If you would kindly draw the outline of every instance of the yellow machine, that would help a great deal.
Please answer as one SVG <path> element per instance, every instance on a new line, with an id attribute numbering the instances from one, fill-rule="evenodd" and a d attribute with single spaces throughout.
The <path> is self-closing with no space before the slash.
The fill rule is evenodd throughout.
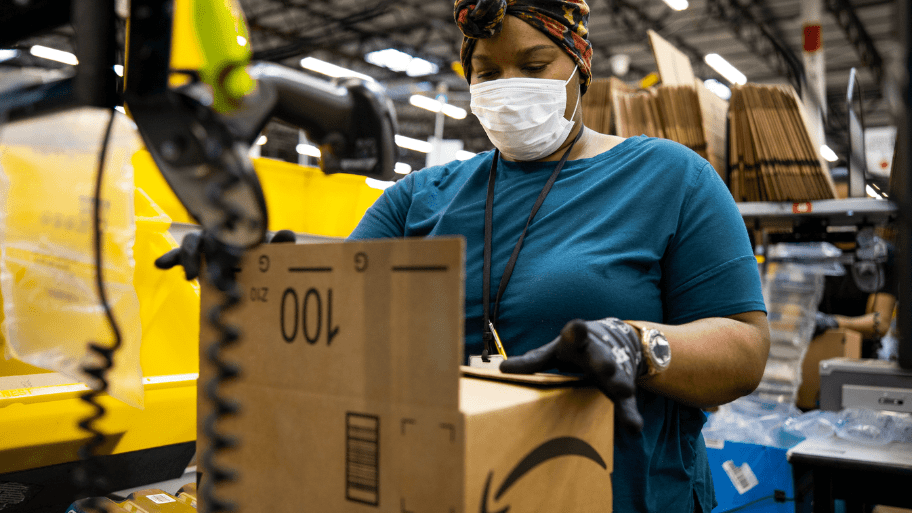
<path id="1" fill-rule="evenodd" d="M 140 357 L 145 408 L 133 408 L 103 393 L 95 399 L 107 411 L 92 427 L 103 435 L 103 442 L 93 450 L 106 463 L 109 492 L 181 475 L 195 451 L 200 310 L 198 284 L 186 281 L 180 269 L 156 269 L 154 260 L 178 245 L 168 230 L 172 222 L 200 224 L 221 243 L 245 248 L 260 243 L 266 230 L 284 229 L 330 237 L 346 237 L 381 192 L 365 184 L 365 176 L 389 180 L 393 175 L 395 117 L 390 104 L 375 85 L 351 82 L 331 86 L 296 71 L 265 63 L 251 65 L 247 28 L 236 2 L 229 0 L 172 0 L 142 0 L 131 0 L 131 12 L 154 13 L 129 19 L 124 99 L 127 112 L 135 121 L 146 147 L 132 156 L 136 229 L 134 286 L 139 299 L 142 334 Z M 83 398 L 89 387 L 57 373 L 13 360 L 0 360 L 0 479 L 8 492 L 0 498 L 0 509 L 12 511 L 59 507 L 61 511 L 80 493 L 70 481 L 79 450 L 91 435 L 77 425 L 92 412 Z M 86 80 L 107 77 L 101 68 L 82 65 L 92 59 L 81 56 L 75 77 L 12 95 L 0 102 L 0 118 L 12 123 L 61 109 L 60 91 L 71 86 L 75 105 L 110 106 L 110 99 L 88 100 L 78 94 Z M 321 146 L 322 170 L 266 159 L 249 160 L 246 151 L 272 116 L 297 125 Z M 91 38 L 92 16 L 113 20 L 112 13 L 103 13 L 95 0 L 74 0 L 73 12 L 91 13 L 73 22 L 77 34 Z M 168 59 L 151 59 L 160 48 L 168 48 Z M 174 12 L 173 22 L 161 15 Z M 213 184 L 221 194 L 213 198 Z"/>

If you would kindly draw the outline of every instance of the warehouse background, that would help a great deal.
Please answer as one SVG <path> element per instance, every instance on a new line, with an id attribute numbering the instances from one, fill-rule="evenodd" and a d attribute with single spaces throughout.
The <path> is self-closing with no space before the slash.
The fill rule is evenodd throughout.
<path id="1" fill-rule="evenodd" d="M 469 111 L 468 85 L 454 69 L 462 37 L 452 18 L 451 0 L 240 0 L 240 4 L 248 20 L 254 59 L 273 61 L 301 69 L 304 58 L 311 64 L 325 62 L 372 77 L 383 85 L 395 103 L 401 136 L 425 142 L 435 131 L 436 115 L 409 102 L 415 94 L 432 98 L 444 93 L 448 104 Z M 698 78 L 728 85 L 729 81 L 704 62 L 706 54 L 719 54 L 754 83 L 787 83 L 800 91 L 804 86 L 803 37 L 807 9 L 798 0 L 661 0 L 590 0 L 590 39 L 594 47 L 593 74 L 597 79 L 615 76 L 635 85 L 657 70 L 646 33 L 651 28 L 689 56 Z M 826 143 L 840 159 L 833 166 L 844 166 L 847 152 L 848 126 L 845 101 L 850 69 L 858 67 L 866 126 L 873 127 L 891 125 L 886 85 L 898 35 L 895 16 L 897 0 L 819 0 L 825 76 Z M 34 44 L 71 53 L 73 49 L 72 29 L 65 26 L 50 33 L 23 40 L 0 55 L 1 66 L 65 69 L 68 65 L 33 55 Z M 445 116 L 443 138 L 461 140 L 467 152 L 486 151 L 492 147 L 474 116 L 469 113 L 462 119 Z M 298 131 L 274 122 L 267 129 L 261 155 L 298 162 L 300 143 Z M 425 165 L 425 153 L 403 148 L 399 160 L 415 170 Z M 307 72 L 326 79 L 326 74 L 308 68 Z"/>

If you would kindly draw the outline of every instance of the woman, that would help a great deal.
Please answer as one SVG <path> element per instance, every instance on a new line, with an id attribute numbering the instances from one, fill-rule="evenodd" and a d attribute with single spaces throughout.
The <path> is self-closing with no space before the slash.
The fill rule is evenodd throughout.
<path id="1" fill-rule="evenodd" d="M 700 430 L 705 419 L 699 408 L 721 404 L 751 392 L 760 381 L 768 352 L 769 336 L 757 270 L 744 226 L 732 198 L 710 164 L 685 147 L 669 141 L 639 137 L 624 140 L 583 128 L 580 98 L 590 81 L 591 47 L 587 39 L 588 7 L 583 0 L 457 0 L 454 17 L 465 35 L 461 56 L 472 97 L 472 109 L 497 149 L 464 161 L 428 168 L 409 175 L 384 192 L 351 235 L 352 239 L 460 234 L 466 238 L 466 355 L 494 355 L 494 330 L 510 356 L 500 367 L 507 372 L 532 372 L 556 367 L 583 372 L 616 404 L 617 421 L 613 483 L 614 511 L 709 512 L 716 503 Z"/>

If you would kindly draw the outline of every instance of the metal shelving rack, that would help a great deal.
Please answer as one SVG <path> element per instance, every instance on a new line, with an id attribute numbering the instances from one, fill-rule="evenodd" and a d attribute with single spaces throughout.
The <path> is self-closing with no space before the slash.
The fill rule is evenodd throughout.
<path id="1" fill-rule="evenodd" d="M 835 227 L 883 225 L 895 222 L 899 214 L 898 208 L 892 201 L 860 198 L 848 198 L 850 199 L 824 200 L 805 202 L 746 202 L 737 204 L 739 211 L 748 226 L 755 229 L 795 227 L 809 223 Z"/>

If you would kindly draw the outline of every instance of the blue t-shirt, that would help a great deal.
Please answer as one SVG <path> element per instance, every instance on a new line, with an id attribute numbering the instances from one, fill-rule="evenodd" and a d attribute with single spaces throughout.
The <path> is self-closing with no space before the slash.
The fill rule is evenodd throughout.
<path id="1" fill-rule="evenodd" d="M 519 355 L 553 340 L 570 319 L 592 320 L 608 317 L 674 324 L 765 309 L 757 269 L 744 223 L 727 188 L 710 164 L 686 147 L 670 141 L 642 136 L 630 138 L 599 156 L 567 162 L 531 225 L 499 307 L 497 327 L 508 354 Z M 485 203 L 489 172 L 495 152 L 485 152 L 463 162 L 456 161 L 410 174 L 388 189 L 367 212 L 350 239 L 460 235 L 466 239 L 465 355 L 482 353 L 482 279 Z M 705 418 L 701 411 L 645 390 L 637 390 L 637 401 L 646 425 L 640 436 L 616 432 L 613 481 L 614 511 L 694 512 L 694 499 L 706 513 L 716 505 L 701 430 Z M 498 160 L 493 211 L 491 305 L 510 256 L 538 196 L 557 162 L 514 162 Z"/>

